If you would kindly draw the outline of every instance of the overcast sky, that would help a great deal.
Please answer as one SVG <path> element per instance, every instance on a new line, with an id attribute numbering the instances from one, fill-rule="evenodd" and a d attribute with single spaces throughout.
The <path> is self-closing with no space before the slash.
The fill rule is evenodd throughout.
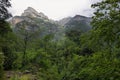
<path id="1" fill-rule="evenodd" d="M 92 14 L 91 8 L 91 4 L 96 1 L 98 0 L 11 0 L 12 6 L 13 7 L 9 10 L 12 12 L 13 16 L 17 15 L 21 15 L 21 12 L 22 14 L 24 10 L 28 7 L 32 7 L 38 11 L 38 12 L 42 12 L 46 15 L 51 19 L 58 20 L 68 16 L 73 16 L 77 14 L 87 16 L 91 16 Z"/>

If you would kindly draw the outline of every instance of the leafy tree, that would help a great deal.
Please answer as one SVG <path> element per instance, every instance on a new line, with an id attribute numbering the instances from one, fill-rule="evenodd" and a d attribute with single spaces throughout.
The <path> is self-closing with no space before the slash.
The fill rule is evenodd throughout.
<path id="1" fill-rule="evenodd" d="M 110 57 L 112 57 L 109 53 L 109 50 L 105 50 L 107 51 L 98 52 L 92 55 L 93 56 L 85 57 L 81 57 L 81 60 L 80 57 L 76 65 L 80 65 L 77 69 L 79 70 L 77 75 L 75 76 L 79 79 L 77 80 L 82 80 L 80 79 L 85 80 L 118 80 L 120 79 L 119 72 L 120 74 L 119 70 L 120 66 L 119 67 L 119 63 L 120 65 L 119 58 L 116 56 L 120 53 L 116 52 L 118 53 L 114 52 L 113 54 L 117 55 L 113 57 L 111 61 L 109 58 Z"/>
<path id="2" fill-rule="evenodd" d="M 8 23 L 4 21 L 6 19 L 11 16 L 10 15 L 8 12 L 7 8 L 11 6 L 9 0 L 0 0 L 0 79 L 1 80 L 5 79 L 3 78 L 4 74 L 3 69 L 3 64 L 4 60 L 3 59 L 3 55 L 1 53 L 3 53 L 2 48 L 3 50 L 3 47 L 5 44 L 4 45 L 6 33 L 7 34 L 10 30 L 9 26 L 8 28 Z"/>
<path id="3" fill-rule="evenodd" d="M 8 12 L 7 8 L 11 7 L 10 0 L 0 0 L 0 20 L 4 20 L 10 17 L 12 15 Z"/>
<path id="4" fill-rule="evenodd" d="M 40 67 L 38 74 L 38 77 L 43 80 L 63 80 L 61 79 L 65 80 L 69 80 L 73 77 L 71 76 L 74 75 L 73 67 L 73 63 L 74 55 L 76 52 L 74 51 L 76 51 L 75 47 L 76 49 L 76 44 L 70 40 L 68 39 L 66 39 L 66 40 L 58 42 L 53 42 L 53 41 L 46 44 L 47 45 L 49 45 L 44 49 L 45 48 L 38 50 L 38 54 L 36 58 L 37 60 L 36 59 L 37 63 L 41 66 Z M 48 47 L 49 46 L 51 47 Z"/>
<path id="5" fill-rule="evenodd" d="M 99 46 L 99 50 L 102 49 L 108 49 L 108 47 L 111 52 L 113 48 L 114 50 L 114 47 L 119 47 L 119 40 L 120 34 L 119 36 L 120 26 L 120 1 L 118 0 L 104 0 L 102 1 L 92 5 L 92 7 L 96 9 L 96 12 L 94 14 L 92 24 L 93 28 L 91 32 L 92 37 L 91 35 L 90 40 L 92 41 L 91 43 L 97 43 L 97 46 Z M 92 46 L 96 47 L 95 46 L 96 44 Z"/>
<path id="6" fill-rule="evenodd" d="M 78 80 L 112 80 L 119 80 L 120 78 L 119 73 L 120 75 L 119 68 L 120 70 L 120 66 L 117 66 L 120 64 L 119 59 L 120 59 L 119 54 L 119 31 L 120 25 L 119 27 L 120 21 L 120 1 L 118 0 L 104 0 L 102 1 L 92 5 L 92 7 L 96 9 L 95 15 L 93 16 L 93 20 L 92 22 L 93 28 L 89 33 L 82 37 L 83 38 L 84 46 L 87 46 L 93 50 L 94 50 L 94 54 L 91 54 L 93 55 L 87 57 L 83 57 L 83 61 L 81 62 L 85 65 L 81 65 L 79 68 L 80 71 L 77 77 L 78 77 Z M 81 63 L 80 61 L 79 63 Z"/>
<path id="7" fill-rule="evenodd" d="M 4 57 L 8 57 L 7 54 L 8 53 L 9 54 L 9 51 L 7 50 L 8 48 L 8 43 L 11 41 L 8 41 L 8 37 L 10 37 L 9 33 L 10 35 L 12 31 L 12 29 L 11 31 L 9 24 L 4 20 L 10 17 L 12 15 L 8 12 L 7 8 L 11 7 L 10 0 L 0 0 L 0 46 L 1 52 L 6 56 Z M 9 61 L 5 59 L 5 62 Z M 9 55 L 9 59 L 11 58 Z M 6 67 L 8 65 L 7 63 Z M 5 64 L 5 63 L 4 62 L 4 64 Z"/>
<path id="8" fill-rule="evenodd" d="M 20 55 L 17 57 L 22 56 L 22 67 L 25 67 L 28 62 L 28 56 L 27 58 L 28 52 L 30 52 L 34 47 L 35 49 L 34 42 L 35 44 L 38 38 L 39 34 L 40 31 L 38 30 L 36 30 L 36 25 L 34 25 L 28 22 L 24 21 L 20 22 L 22 23 L 17 24 L 17 26 L 15 30 L 17 31 L 14 31 L 17 35 L 19 39 L 18 42 L 17 46 L 18 44 L 20 46 L 17 50 L 19 51 L 16 51 L 22 53 L 22 55 Z M 29 28 L 34 28 L 30 30 Z"/>
<path id="9" fill-rule="evenodd" d="M 15 37 L 15 36 L 12 31 L 8 22 L 2 20 L 1 22 L 0 20 L 0 46 L 1 50 L 5 57 L 4 68 L 5 69 L 11 69 L 12 68 L 12 64 L 14 60 L 15 56 L 14 51 L 14 47 L 15 43 L 14 42 L 16 38 Z"/>

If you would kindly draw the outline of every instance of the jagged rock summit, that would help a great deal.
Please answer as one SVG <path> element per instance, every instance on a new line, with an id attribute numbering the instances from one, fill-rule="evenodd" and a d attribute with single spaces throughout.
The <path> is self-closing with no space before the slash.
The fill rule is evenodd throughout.
<path id="1" fill-rule="evenodd" d="M 25 10 L 24 11 L 21 15 L 22 16 L 15 16 L 9 21 L 12 25 L 14 28 L 16 24 L 22 22 L 22 21 L 33 22 L 33 20 L 31 19 L 35 18 L 40 19 L 46 21 L 50 21 L 48 17 L 41 12 L 40 13 L 36 11 L 36 10 L 31 7 L 29 7 Z"/>
<path id="2" fill-rule="evenodd" d="M 34 17 L 35 18 L 48 19 L 48 17 L 41 12 L 40 13 L 36 11 L 36 10 L 31 7 L 29 7 L 25 10 L 24 11 L 21 16 Z"/>

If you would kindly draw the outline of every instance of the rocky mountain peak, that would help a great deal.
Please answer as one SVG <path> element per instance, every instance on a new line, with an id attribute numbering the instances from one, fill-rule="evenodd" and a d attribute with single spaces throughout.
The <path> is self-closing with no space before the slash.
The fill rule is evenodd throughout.
<path id="1" fill-rule="evenodd" d="M 47 19 L 49 18 L 41 12 L 40 13 L 35 10 L 34 8 L 30 7 L 29 7 L 25 10 L 24 11 L 21 16 L 24 16 L 36 18 Z"/>
<path id="2" fill-rule="evenodd" d="M 29 7 L 24 11 L 27 12 L 33 12 L 38 13 L 34 8 L 30 7 Z"/>
<path id="3" fill-rule="evenodd" d="M 79 15 L 75 15 L 77 16 L 73 17 L 73 20 L 79 21 L 87 19 L 88 17 L 83 16 Z"/>
<path id="4" fill-rule="evenodd" d="M 29 7 L 25 10 L 24 11 L 22 14 L 22 16 L 26 16 L 37 17 L 35 16 L 39 14 L 36 10 L 31 7 Z"/>

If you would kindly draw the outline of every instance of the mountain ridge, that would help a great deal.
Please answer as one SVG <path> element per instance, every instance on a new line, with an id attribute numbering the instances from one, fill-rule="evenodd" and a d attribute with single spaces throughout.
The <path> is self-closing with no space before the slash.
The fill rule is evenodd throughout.
<path id="1" fill-rule="evenodd" d="M 34 31 L 31 29 L 35 28 L 36 31 L 36 29 L 41 30 L 41 34 L 43 35 L 54 34 L 58 39 L 62 34 L 62 36 L 65 35 L 66 32 L 72 30 L 79 30 L 83 32 L 89 31 L 91 28 L 90 24 L 91 18 L 80 15 L 77 15 L 73 17 L 70 17 L 64 18 L 58 21 L 51 20 L 45 15 L 43 15 L 45 14 L 41 12 L 41 13 L 38 12 L 34 9 L 30 7 L 29 7 L 20 15 L 22 16 L 15 16 L 9 21 L 12 25 L 12 27 L 16 32 L 19 29 L 21 28 L 19 27 L 26 26 L 28 27 L 25 29 L 32 31 Z M 25 25 L 22 25 L 23 24 Z"/>

